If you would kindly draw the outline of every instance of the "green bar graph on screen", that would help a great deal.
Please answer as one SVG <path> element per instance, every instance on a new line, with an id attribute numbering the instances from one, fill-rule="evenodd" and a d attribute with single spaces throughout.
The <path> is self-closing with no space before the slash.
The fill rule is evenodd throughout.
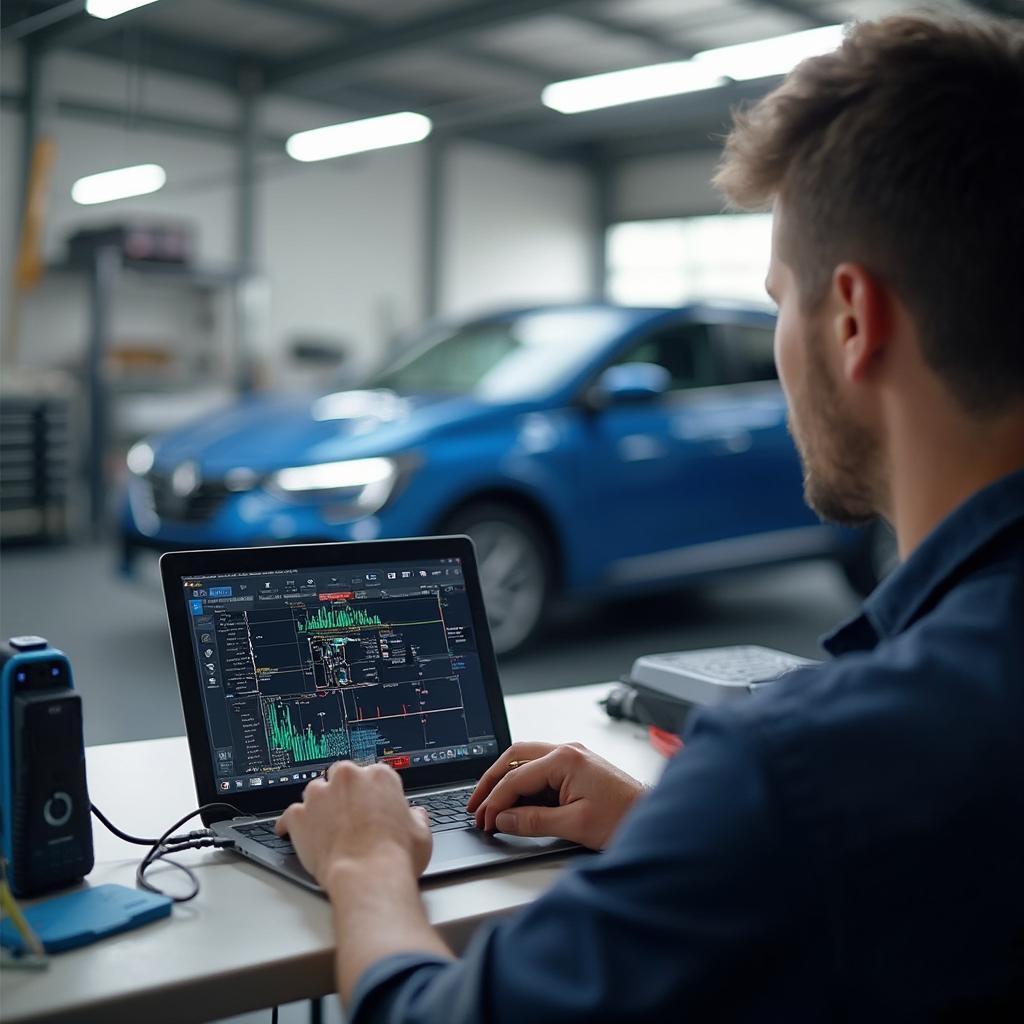
<path id="1" fill-rule="evenodd" d="M 291 707 L 271 703 L 267 705 L 267 723 L 271 747 L 290 753 L 294 761 L 322 761 L 349 756 L 349 743 L 344 729 L 327 730 L 319 735 L 314 733 L 312 725 L 308 724 L 303 728 L 292 722 Z"/>
<path id="2" fill-rule="evenodd" d="M 337 628 L 350 628 L 356 626 L 379 626 L 383 624 L 379 616 L 367 613 L 360 609 L 321 607 L 314 616 L 309 616 L 297 625 L 299 632 L 305 632 Z"/>

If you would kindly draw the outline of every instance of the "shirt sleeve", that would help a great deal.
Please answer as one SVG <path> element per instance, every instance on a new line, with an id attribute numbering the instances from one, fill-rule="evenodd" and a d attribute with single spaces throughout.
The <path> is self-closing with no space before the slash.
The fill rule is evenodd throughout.
<path id="1" fill-rule="evenodd" d="M 749 725 L 729 710 L 699 715 L 683 749 L 670 763 L 659 785 L 629 814 L 610 849 L 567 871 L 554 888 L 519 915 L 479 932 L 460 961 L 392 958 L 370 968 L 358 984 L 353 1024 L 460 1024 L 468 1022 L 590 1024 L 601 1021 L 662 1022 L 685 1014 L 692 1020 L 771 1019 L 771 1005 L 786 1006 L 791 1021 L 795 1007 L 822 1010 L 814 978 L 824 974 L 822 963 L 796 964 L 828 944 L 799 942 L 818 914 L 806 880 L 814 872 L 787 848 L 784 814 L 765 770 Z M 804 978 L 799 992 L 782 988 Z"/>

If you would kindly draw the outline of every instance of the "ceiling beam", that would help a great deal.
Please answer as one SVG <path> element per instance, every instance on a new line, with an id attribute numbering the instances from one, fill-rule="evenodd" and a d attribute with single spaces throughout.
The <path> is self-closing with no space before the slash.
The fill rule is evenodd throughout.
<path id="1" fill-rule="evenodd" d="M 666 39 L 664 35 L 656 29 L 629 22 L 592 11 L 574 11 L 571 16 L 576 20 L 584 22 L 619 36 L 624 36 L 642 42 L 663 55 L 666 60 L 685 60 L 693 56 L 697 49 Z"/>
<path id="2" fill-rule="evenodd" d="M 74 52 L 89 54 L 124 62 L 136 59 L 148 70 L 154 70 L 196 78 L 234 92 L 238 90 L 245 70 L 255 68 L 264 75 L 265 69 L 246 55 L 166 33 L 139 28 L 132 32 L 131 46 L 126 49 L 123 34 L 109 35 L 75 47 Z M 371 116 L 405 108 L 411 104 L 407 93 L 375 88 L 340 87 L 333 91 L 330 99 L 318 98 L 318 102 L 326 102 L 343 107 L 351 113 Z"/>
<path id="3" fill-rule="evenodd" d="M 11 17 L 6 9 L 1 16 L 4 41 L 15 41 L 25 39 L 41 31 L 80 14 L 84 8 L 84 0 L 64 0 L 66 1 L 44 9 L 33 11 L 29 6 L 24 4 L 19 6 L 19 14 Z"/>
<path id="4" fill-rule="evenodd" d="M 437 46 L 467 62 L 483 66 L 492 71 L 496 69 L 518 75 L 539 86 L 543 86 L 556 79 L 560 73 L 557 69 L 523 58 L 515 57 L 456 40 L 449 41 L 442 38 L 437 40 Z M 341 34 L 361 33 L 379 28 L 382 24 L 377 20 L 349 11 L 326 7 L 311 0 L 249 0 L 250 3 L 279 13 L 284 12 L 335 29 Z"/>
<path id="5" fill-rule="evenodd" d="M 236 145 L 238 132 L 237 125 L 220 123 L 135 109 L 130 116 L 132 124 L 140 128 L 208 141 Z M 128 116 L 122 105 L 85 101 L 70 97 L 57 97 L 53 102 L 58 116 L 124 127 Z M 0 104 L 6 109 L 22 112 L 25 106 L 24 94 L 17 92 L 3 91 L 0 95 Z M 266 134 L 260 137 L 260 146 L 279 152 L 283 151 L 285 141 L 284 137 Z"/>
<path id="6" fill-rule="evenodd" d="M 811 8 L 802 0 L 753 0 L 757 5 L 762 7 L 791 15 L 801 21 L 808 27 L 823 27 L 829 25 L 836 24 L 836 19 L 825 17 Z"/>
<path id="7" fill-rule="evenodd" d="M 454 36 L 585 3 L 592 0 L 462 0 L 457 5 L 405 20 L 395 24 L 369 28 L 354 33 L 342 41 L 325 46 L 303 56 L 281 62 L 269 69 L 268 82 L 269 87 L 280 87 L 318 80 L 327 81 L 354 66 L 373 59 L 444 39 L 448 42 Z"/>
<path id="8" fill-rule="evenodd" d="M 99 56 L 128 64 L 139 63 L 140 69 L 165 71 L 195 78 L 233 90 L 237 87 L 244 61 L 238 54 L 203 43 L 169 34 L 133 29 L 120 33 L 110 34 L 83 42 L 73 48 L 75 52 Z"/>
<path id="9" fill-rule="evenodd" d="M 147 7 L 135 8 L 114 18 L 104 19 L 98 18 L 86 13 L 84 0 L 78 3 L 78 12 L 44 28 L 36 34 L 42 46 L 49 48 L 59 46 L 67 47 L 85 44 L 138 25 L 147 15 Z"/>

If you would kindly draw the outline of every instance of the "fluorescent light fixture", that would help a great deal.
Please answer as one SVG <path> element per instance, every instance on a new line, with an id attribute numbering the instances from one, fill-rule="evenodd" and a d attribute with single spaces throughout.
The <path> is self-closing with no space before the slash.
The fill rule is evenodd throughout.
<path id="1" fill-rule="evenodd" d="M 550 84 L 542 92 L 541 99 L 546 106 L 566 114 L 581 112 L 712 88 L 724 83 L 722 75 L 713 68 L 700 67 L 691 61 L 676 61 L 590 76 Z"/>
<path id="2" fill-rule="evenodd" d="M 162 188 L 166 181 L 166 173 L 161 166 L 154 164 L 142 164 L 90 175 L 79 179 L 72 185 L 71 194 L 73 201 L 83 205 L 92 205 L 155 192 Z"/>
<path id="3" fill-rule="evenodd" d="M 155 2 L 155 0 L 86 0 L 85 9 L 88 14 L 101 19 L 110 19 L 133 9 Z"/>
<path id="4" fill-rule="evenodd" d="M 843 25 L 832 25 L 751 42 L 712 49 L 696 54 L 691 60 L 670 62 L 584 77 L 550 84 L 542 92 L 541 99 L 546 106 L 567 114 L 576 113 L 718 87 L 730 80 L 745 80 L 786 74 L 803 59 L 832 51 L 843 41 Z"/>
<path id="5" fill-rule="evenodd" d="M 839 24 L 790 33 L 786 35 L 712 49 L 696 54 L 691 63 L 721 76 L 735 80 L 746 80 L 786 74 L 804 59 L 830 52 L 839 46 L 843 39 L 843 25 Z"/>
<path id="6" fill-rule="evenodd" d="M 333 158 L 356 153 L 417 142 L 427 137 L 432 129 L 432 120 L 420 114 L 411 112 L 401 112 L 392 114 L 313 129 L 292 135 L 286 142 L 286 152 L 298 161 L 309 162 Z"/>

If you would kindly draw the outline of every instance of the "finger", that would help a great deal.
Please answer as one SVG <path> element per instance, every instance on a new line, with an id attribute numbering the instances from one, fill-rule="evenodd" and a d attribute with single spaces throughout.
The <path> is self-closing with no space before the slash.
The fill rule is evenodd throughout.
<path id="1" fill-rule="evenodd" d="M 571 838 L 572 826 L 575 809 L 573 805 L 554 808 L 535 806 L 525 806 L 503 811 L 496 818 L 497 831 L 510 835 L 529 837 L 556 836 L 562 838 Z"/>
<path id="2" fill-rule="evenodd" d="M 425 807 L 413 807 L 410 808 L 416 827 L 421 827 L 429 832 L 429 815 Z"/>
<path id="3" fill-rule="evenodd" d="M 531 761 L 544 755 L 555 749 L 553 744 L 537 742 L 517 742 L 504 751 L 480 778 L 474 791 L 467 803 L 467 810 L 472 813 L 487 796 L 498 782 L 508 773 L 510 761 Z"/>
<path id="4" fill-rule="evenodd" d="M 497 783 L 484 803 L 478 809 L 476 814 L 478 825 L 486 831 L 492 831 L 495 827 L 494 821 L 497 814 L 512 807 L 519 799 L 542 791 L 547 788 L 559 790 L 565 773 L 557 749 L 510 771 Z"/>
<path id="5" fill-rule="evenodd" d="M 275 833 L 280 836 L 288 835 L 289 831 L 289 827 L 295 817 L 297 812 L 301 805 L 293 802 L 276 821 L 274 827 Z"/>

